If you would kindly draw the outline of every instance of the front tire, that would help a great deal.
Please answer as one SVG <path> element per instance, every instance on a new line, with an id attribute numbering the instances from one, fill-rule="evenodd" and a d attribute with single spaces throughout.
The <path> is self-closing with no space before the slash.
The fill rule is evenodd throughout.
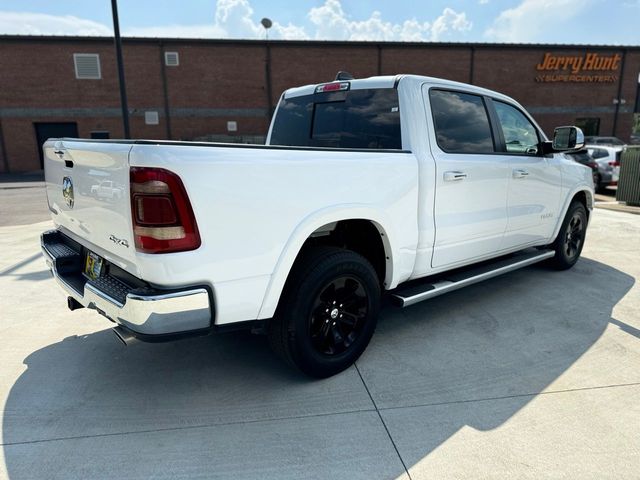
<path id="1" fill-rule="evenodd" d="M 275 315 L 269 324 L 268 331 L 269 342 L 273 350 L 288 363 L 310 376 L 321 378 L 332 376 L 344 370 L 354 363 L 366 348 L 375 330 L 380 304 L 380 284 L 374 268 L 364 257 L 352 251 L 331 247 L 313 247 L 304 253 L 291 272 Z"/>
<path id="2" fill-rule="evenodd" d="M 565 270 L 571 268 L 579 259 L 585 241 L 587 224 L 587 214 L 585 206 L 580 201 L 573 201 L 569 208 L 557 237 L 552 246 L 555 251 L 555 255 L 551 261 L 552 265 L 559 270 Z"/>

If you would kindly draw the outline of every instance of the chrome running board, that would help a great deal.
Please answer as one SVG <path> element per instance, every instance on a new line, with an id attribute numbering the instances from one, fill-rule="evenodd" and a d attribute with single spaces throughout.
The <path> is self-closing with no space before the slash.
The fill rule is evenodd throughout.
<path id="1" fill-rule="evenodd" d="M 399 287 L 391 292 L 392 300 L 402 308 L 426 300 L 509 272 L 517 270 L 553 257 L 556 252 L 549 250 L 527 250 L 505 258 L 502 258 L 490 263 L 484 263 L 479 266 L 473 266 L 448 272 L 423 280 L 412 281 Z"/>

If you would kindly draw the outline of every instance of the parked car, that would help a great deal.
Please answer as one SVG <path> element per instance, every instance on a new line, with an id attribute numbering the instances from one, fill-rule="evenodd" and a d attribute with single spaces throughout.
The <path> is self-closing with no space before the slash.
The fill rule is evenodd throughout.
<path id="1" fill-rule="evenodd" d="M 311 376 L 326 377 L 349 367 L 366 348 L 375 330 L 382 293 L 386 291 L 398 306 L 406 306 L 546 259 L 559 269 L 570 269 L 580 257 L 594 200 L 591 170 L 557 153 L 582 147 L 583 133 L 576 127 L 557 127 L 552 143 L 522 106 L 505 95 L 475 86 L 422 76 L 406 75 L 356 79 L 340 76 L 336 81 L 288 89 L 280 98 L 265 145 L 237 145 L 160 141 L 50 139 L 44 144 L 46 189 L 55 229 L 42 234 L 42 253 L 68 298 L 69 308 L 91 307 L 116 324 L 115 331 L 126 343 L 134 338 L 156 341 L 242 328 L 266 333 L 273 349 L 286 361 Z M 97 204 L 72 185 L 89 181 L 87 171 L 102 170 L 105 178 L 125 187 L 125 196 Z"/>
<path id="2" fill-rule="evenodd" d="M 597 192 L 600 188 L 601 179 L 600 166 L 593 158 L 586 149 L 582 149 L 574 152 L 567 152 L 566 155 L 575 161 L 592 169 L 594 188 Z"/>
<path id="3" fill-rule="evenodd" d="M 100 199 L 105 199 L 112 200 L 121 198 L 123 194 L 123 190 L 120 186 L 116 185 L 110 180 L 105 180 L 91 186 L 90 191 L 93 196 Z"/>
<path id="4" fill-rule="evenodd" d="M 622 152 L 624 148 L 619 146 L 597 145 L 584 145 L 588 153 L 598 165 L 598 169 L 597 190 L 602 192 L 609 186 L 617 185 L 619 179 L 620 165 L 620 160 Z"/>
<path id="5" fill-rule="evenodd" d="M 590 145 L 597 145 L 616 146 L 623 147 L 627 144 L 621 140 L 616 137 L 610 136 L 586 136 L 585 139 L 585 144 Z"/>

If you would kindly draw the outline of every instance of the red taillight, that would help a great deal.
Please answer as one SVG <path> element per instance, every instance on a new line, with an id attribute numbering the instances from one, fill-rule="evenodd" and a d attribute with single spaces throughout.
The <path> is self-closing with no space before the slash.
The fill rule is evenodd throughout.
<path id="1" fill-rule="evenodd" d="M 619 167 L 620 166 L 620 162 L 618 161 L 611 161 L 613 162 L 608 162 L 609 166 L 615 167 Z"/>
<path id="2" fill-rule="evenodd" d="M 193 250 L 198 248 L 201 243 L 194 214 L 182 182 L 176 174 L 160 168 L 133 167 L 130 171 L 130 186 L 133 227 L 136 249 L 141 252 L 148 253 L 167 253 Z"/>

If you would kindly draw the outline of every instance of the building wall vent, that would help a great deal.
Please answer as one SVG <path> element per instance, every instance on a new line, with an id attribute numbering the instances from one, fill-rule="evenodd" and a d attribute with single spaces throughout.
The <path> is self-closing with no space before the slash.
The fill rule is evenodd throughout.
<path id="1" fill-rule="evenodd" d="M 145 111 L 145 124 L 150 125 L 158 125 L 159 123 L 159 115 L 157 111 Z"/>
<path id="2" fill-rule="evenodd" d="M 178 66 L 179 64 L 179 56 L 178 52 L 165 52 L 165 65 L 168 66 Z"/>
<path id="3" fill-rule="evenodd" d="M 98 54 L 75 53 L 73 56 L 74 57 L 75 73 L 77 79 L 101 79 L 100 59 Z"/>

